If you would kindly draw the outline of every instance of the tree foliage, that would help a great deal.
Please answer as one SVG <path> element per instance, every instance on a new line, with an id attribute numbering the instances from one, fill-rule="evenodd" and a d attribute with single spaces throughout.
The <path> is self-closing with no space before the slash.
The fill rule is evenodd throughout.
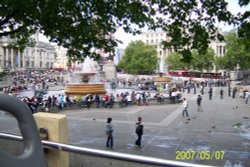
<path id="1" fill-rule="evenodd" d="M 183 58 L 181 54 L 174 52 L 169 55 L 168 56 L 166 60 L 166 63 L 168 67 L 168 69 L 172 70 L 185 69 L 189 69 L 190 67 L 190 63 L 187 63 L 182 60 L 182 58 Z"/>
<path id="2" fill-rule="evenodd" d="M 210 70 L 213 68 L 214 58 L 215 55 L 212 49 L 210 48 L 209 47 L 205 53 L 200 53 L 196 50 L 194 50 L 190 53 L 192 53 L 192 58 L 190 62 L 186 62 L 181 54 L 175 52 L 171 54 L 167 57 L 166 62 L 168 64 L 168 68 L 172 70 L 183 69 L 196 69 L 200 71 L 207 70 L 209 71 Z"/>
<path id="3" fill-rule="evenodd" d="M 193 58 L 191 62 L 191 64 L 193 68 L 198 70 L 202 72 L 204 70 L 205 70 L 209 71 L 213 69 L 213 66 L 215 54 L 213 50 L 210 48 L 209 47 L 205 53 L 203 53 L 199 54 L 197 50 L 193 50 L 192 53 L 192 58 Z"/>
<path id="4" fill-rule="evenodd" d="M 217 66 L 222 69 L 234 70 L 237 66 L 238 64 L 240 67 L 240 69 L 250 69 L 250 53 L 248 49 L 250 49 L 245 47 L 245 39 L 243 39 L 237 35 L 238 34 L 234 31 L 231 31 L 225 35 L 226 43 L 226 52 L 224 56 L 220 58 L 217 58 L 216 65 Z"/>
<path id="5" fill-rule="evenodd" d="M 140 1 L 120 1 L 98 0 L 48 0 L 11 0 L 13 1 L 3 0 L 0 5 L 0 37 L 10 35 L 23 41 L 27 39 L 27 34 L 31 35 L 37 30 L 44 34 L 50 41 L 55 43 L 68 49 L 68 55 L 74 60 L 81 60 L 88 56 L 98 59 L 98 50 L 102 50 L 105 52 L 112 52 L 117 44 L 117 40 L 112 37 L 112 34 L 116 31 L 118 26 L 123 27 L 126 32 L 133 33 L 138 33 L 138 30 L 131 28 L 132 23 L 139 26 L 137 27 L 143 27 L 147 24 L 151 23 L 153 19 L 149 16 L 150 12 L 148 6 Z"/>
<path id="6" fill-rule="evenodd" d="M 238 34 L 240 38 L 241 38 L 243 42 L 243 46 L 244 46 L 246 50 L 250 52 L 250 46 L 249 48 L 250 44 L 250 9 L 249 7 L 248 11 L 244 12 L 243 14 L 239 14 L 238 17 L 239 23 Z M 245 6 L 249 5 L 250 1 L 250 0 L 239 0 L 239 5 L 241 6 Z"/>
<path id="7" fill-rule="evenodd" d="M 214 59 L 214 64 L 216 68 L 216 70 L 223 69 L 223 70 L 227 69 L 231 69 L 226 65 L 225 60 L 225 58 L 223 57 L 216 56 Z"/>
<path id="8" fill-rule="evenodd" d="M 191 61 L 191 50 L 197 49 L 199 53 L 204 53 L 208 47 L 208 42 L 212 39 L 222 39 L 223 37 L 217 33 L 217 22 L 225 22 L 231 24 L 239 24 L 240 28 L 239 33 L 243 36 L 245 40 L 249 41 L 249 11 L 237 16 L 231 14 L 227 9 L 227 2 L 224 0 L 171 0 L 173 1 L 145 0 L 116 1 L 106 0 L 18 0 L 2 0 L 0 6 L 0 37 L 11 35 L 12 38 L 17 38 L 22 41 L 18 45 L 25 45 L 29 36 L 37 30 L 44 34 L 49 40 L 68 49 L 68 54 L 72 60 L 81 60 L 88 56 L 99 59 L 98 51 L 102 50 L 105 52 L 113 52 L 119 41 L 111 36 L 117 31 L 118 27 L 122 27 L 126 32 L 135 34 L 140 32 L 140 28 L 147 26 L 151 30 L 158 28 L 163 29 L 169 37 L 169 41 L 163 41 L 164 46 L 173 48 L 183 55 L 183 60 L 187 61 Z M 249 4 L 249 0 L 238 0 L 241 6 Z"/>
<path id="9" fill-rule="evenodd" d="M 142 41 L 133 41 L 135 42 L 131 42 L 125 50 L 125 54 L 124 56 L 118 65 L 118 67 L 132 74 L 149 74 L 155 71 L 157 64 L 158 59 L 157 57 L 157 53 L 154 47 L 153 46 L 144 44 Z"/>

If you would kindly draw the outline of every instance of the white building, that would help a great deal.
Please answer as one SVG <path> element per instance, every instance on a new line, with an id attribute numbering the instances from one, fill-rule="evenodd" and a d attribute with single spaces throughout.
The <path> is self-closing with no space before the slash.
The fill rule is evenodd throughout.
<path id="1" fill-rule="evenodd" d="M 68 66 L 68 57 L 66 56 L 67 52 L 67 49 L 62 47 L 63 46 L 54 46 L 56 53 L 56 57 L 55 61 L 54 68 L 62 69 L 66 69 L 68 68 L 67 64 Z"/>
<path id="2" fill-rule="evenodd" d="M 16 48 L 11 48 L 7 46 L 13 42 L 13 40 L 8 37 L 2 38 L 0 40 L 0 65 L 2 69 L 4 69 L 12 71 L 35 70 L 47 70 L 51 68 L 53 68 L 55 59 L 55 50 L 51 44 L 39 41 L 38 33 L 37 33 L 32 37 L 34 38 L 36 43 L 34 47 L 26 47 L 22 53 L 21 51 Z"/>
<path id="3" fill-rule="evenodd" d="M 225 54 L 225 47 L 226 43 L 224 42 L 216 41 L 214 41 L 210 43 L 209 46 L 210 47 L 213 49 L 216 56 L 224 56 Z"/>
<path id="4" fill-rule="evenodd" d="M 155 30 L 157 31 L 153 31 L 143 32 L 141 36 L 141 40 L 145 43 L 151 45 L 153 45 L 156 49 L 159 60 L 160 61 L 159 66 L 159 71 L 162 72 L 166 72 L 166 69 L 165 60 L 170 53 L 174 52 L 174 50 L 170 48 L 168 48 L 164 49 L 163 45 L 161 43 L 162 41 L 166 41 L 170 39 L 168 37 L 167 35 L 164 31 L 160 30 Z M 223 56 L 225 53 L 225 47 L 226 43 L 224 42 L 215 41 L 211 42 L 209 46 L 214 50 L 216 56 Z"/>
<path id="5" fill-rule="evenodd" d="M 160 43 L 163 41 L 169 40 L 168 39 L 168 38 L 165 32 L 157 30 L 158 31 L 153 31 L 143 32 L 142 35 L 141 40 L 145 43 L 150 45 L 154 45 L 157 51 L 158 57 L 159 58 L 161 58 L 162 54 L 165 57 L 171 53 L 172 51 L 172 49 L 171 48 L 167 49 L 164 49 L 162 44 Z"/>
<path id="6" fill-rule="evenodd" d="M 168 40 L 167 34 L 163 31 L 160 30 L 154 31 L 143 32 L 141 38 L 142 41 L 147 44 L 152 45 L 154 46 L 157 52 L 158 60 L 159 58 L 158 68 L 158 72 L 160 72 L 165 73 L 167 70 L 165 63 L 165 60 L 168 55 L 173 52 L 173 49 L 169 48 L 164 48 L 162 44 L 161 45 L 162 41 L 164 41 Z"/>

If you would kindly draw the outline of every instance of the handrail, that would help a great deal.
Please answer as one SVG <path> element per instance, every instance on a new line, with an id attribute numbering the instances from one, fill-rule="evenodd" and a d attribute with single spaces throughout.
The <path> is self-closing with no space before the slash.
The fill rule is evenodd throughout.
<path id="1" fill-rule="evenodd" d="M 0 110 L 4 111 L 8 113 L 9 113 L 16 118 L 20 131 L 24 139 L 23 138 L 24 147 L 23 151 L 20 155 L 16 156 L 11 155 L 1 150 L 0 151 L 0 163 L 1 167 L 7 167 L 11 166 L 12 167 L 29 166 L 44 167 L 48 167 L 48 164 L 45 158 L 45 157 L 42 146 L 40 137 L 37 128 L 38 130 L 37 125 L 33 116 L 28 106 L 24 103 L 15 97 L 2 94 L 0 94 Z"/>
<path id="2" fill-rule="evenodd" d="M 42 143 L 44 147 L 46 147 L 62 151 L 73 153 L 88 155 L 101 157 L 113 159 L 125 161 L 139 163 L 143 164 L 159 166 L 176 167 L 209 167 L 206 165 L 194 164 L 190 163 L 167 160 L 156 158 L 142 156 L 134 155 L 130 154 L 120 153 L 109 151 L 100 150 L 88 148 L 84 148 L 82 147 L 65 144 L 42 140 Z M 0 131 L 0 138 L 17 141 L 22 141 L 22 136 L 15 135 L 6 133 L 1 133 Z"/>

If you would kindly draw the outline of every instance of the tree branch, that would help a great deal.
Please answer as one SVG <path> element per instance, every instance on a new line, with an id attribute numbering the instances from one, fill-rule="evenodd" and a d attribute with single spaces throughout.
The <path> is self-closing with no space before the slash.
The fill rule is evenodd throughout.
<path id="1" fill-rule="evenodd" d="M 21 26 L 16 29 L 11 31 L 0 32 L 0 37 L 7 36 L 11 34 L 14 34 L 22 30 L 24 26 Z"/>
<path id="2" fill-rule="evenodd" d="M 1 26 L 2 26 L 6 23 L 12 18 L 14 17 L 12 16 L 15 16 L 18 12 L 19 11 L 14 11 L 14 12 L 10 14 L 2 19 L 1 18 L 0 25 Z"/>

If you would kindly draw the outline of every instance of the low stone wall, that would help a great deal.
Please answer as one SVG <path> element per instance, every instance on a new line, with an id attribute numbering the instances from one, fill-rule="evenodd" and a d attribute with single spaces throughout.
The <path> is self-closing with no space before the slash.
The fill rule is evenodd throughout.
<path id="1" fill-rule="evenodd" d="M 158 98 L 149 98 L 146 103 L 139 105 L 160 105 L 173 104 L 175 103 L 172 98 L 167 97 L 163 97 L 165 98 L 156 99 Z M 70 105 L 72 106 L 69 106 L 66 102 L 64 109 L 62 110 L 67 110 L 82 109 L 87 108 L 87 106 L 82 104 L 81 102 L 75 102 Z M 125 104 L 123 103 L 122 105 L 118 103 L 120 102 L 114 102 L 112 108 L 118 108 L 129 107 L 137 105 L 134 101 L 132 104 Z M 60 107 L 55 107 L 50 111 L 55 113 L 62 109 L 58 108 Z M 94 102 L 92 102 L 90 106 L 90 108 L 96 108 L 96 103 Z M 41 106 L 39 106 L 37 111 L 40 112 L 42 111 Z M 182 102 L 182 100 L 178 100 L 176 103 L 178 103 Z M 106 107 L 107 108 L 110 106 Z"/>

